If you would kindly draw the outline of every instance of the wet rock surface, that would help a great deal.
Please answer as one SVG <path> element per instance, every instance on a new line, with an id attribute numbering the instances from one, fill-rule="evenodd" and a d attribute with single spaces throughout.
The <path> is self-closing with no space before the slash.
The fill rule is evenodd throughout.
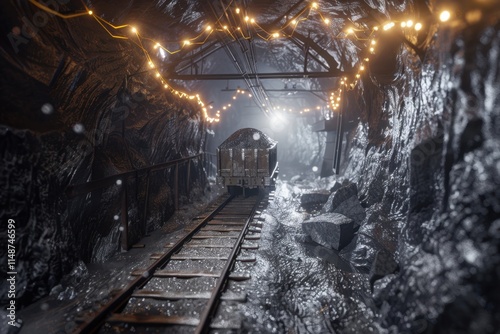
<path id="1" fill-rule="evenodd" d="M 369 114 L 367 125 L 358 127 L 346 169 L 349 178 L 358 184 L 360 200 L 366 207 L 367 217 L 358 231 L 357 239 L 340 254 L 358 268 L 368 272 L 380 251 L 388 251 L 399 266 L 399 271 L 374 282 L 374 300 L 379 312 L 378 318 L 382 327 L 392 333 L 497 333 L 499 326 L 500 289 L 493 282 L 499 279 L 499 241 L 495 226 L 499 219 L 498 166 L 500 147 L 498 132 L 498 116 L 500 77 L 498 68 L 500 39 L 498 17 L 482 13 L 493 21 L 493 26 L 478 22 L 462 30 L 457 27 L 439 31 L 420 66 L 421 72 L 407 73 L 403 80 L 385 86 L 376 99 L 368 102 L 376 112 Z M 416 60 L 411 53 L 402 52 L 403 60 L 409 67 Z M 377 113 L 389 119 L 387 124 L 377 123 L 371 118 Z M 364 88 L 364 95 L 368 97 L 372 88 L 367 84 Z"/>
<path id="2" fill-rule="evenodd" d="M 256 333 L 358 333 L 379 332 L 375 319 L 375 315 L 365 301 L 370 295 L 368 276 L 353 271 L 347 262 L 337 255 L 337 251 L 325 248 L 313 242 L 303 242 L 301 224 L 307 217 L 306 213 L 296 212 L 300 205 L 300 199 L 290 200 L 289 193 L 290 185 L 280 182 L 277 187 L 275 199 L 264 212 L 265 219 L 256 263 L 251 272 L 252 277 L 247 288 L 249 301 L 243 306 L 243 332 Z"/>

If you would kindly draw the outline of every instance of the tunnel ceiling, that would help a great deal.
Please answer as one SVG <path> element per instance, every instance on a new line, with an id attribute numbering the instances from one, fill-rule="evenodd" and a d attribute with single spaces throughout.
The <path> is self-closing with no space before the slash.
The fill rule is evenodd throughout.
<path id="1" fill-rule="evenodd" d="M 371 41 L 378 38 L 378 29 L 391 20 L 402 21 L 413 15 L 416 22 L 426 5 L 416 5 L 408 1 L 306 1 L 302 0 L 246 1 L 88 1 L 83 4 L 76 1 L 46 2 L 48 8 L 35 0 L 30 0 L 10 10 L 23 10 L 34 18 L 40 11 L 48 13 L 52 30 L 43 37 L 53 43 L 60 43 L 72 58 L 93 66 L 97 75 L 121 82 L 124 76 L 142 82 L 156 80 L 173 93 L 198 102 L 207 120 L 217 122 L 221 114 L 243 93 L 254 101 L 256 107 L 265 112 L 273 112 L 285 97 L 299 93 L 298 99 L 294 99 L 295 112 L 308 111 L 312 108 L 335 108 L 332 97 L 342 84 L 349 88 L 357 84 L 356 76 L 367 66 L 367 60 L 377 52 L 370 52 Z M 20 27 L 24 29 L 23 22 L 9 22 L 11 15 L 7 14 L 4 26 L 22 38 Z M 10 42 L 17 54 L 26 44 L 19 38 L 11 38 Z M 223 88 L 227 93 L 224 101 L 213 101 L 213 95 Z M 412 30 L 404 37 L 409 43 L 418 41 L 417 32 Z M 52 54 L 51 66 L 58 67 L 57 56 Z M 19 59 L 12 55 L 12 63 L 18 63 Z M 38 55 L 46 58 L 51 55 Z"/>
<path id="2" fill-rule="evenodd" d="M 368 54 L 370 42 L 375 36 L 375 29 L 390 18 L 388 6 L 397 14 L 407 10 L 407 4 L 374 3 L 370 1 L 266 1 L 185 1 L 159 2 L 156 7 L 169 18 L 166 30 L 157 35 L 156 54 L 160 62 L 160 68 L 167 78 L 193 91 L 204 90 L 208 80 L 225 80 L 226 91 L 237 91 L 222 108 L 229 107 L 230 102 L 238 97 L 240 86 L 263 112 L 271 112 L 278 107 L 281 98 L 300 93 L 299 101 L 294 101 L 301 111 L 309 111 L 311 107 L 335 107 L 328 101 L 328 92 L 340 83 L 338 77 L 348 77 L 349 83 L 354 83 L 356 75 Z M 222 88 L 223 84 L 209 83 Z M 237 78 L 241 78 L 238 83 L 232 85 Z M 163 47 L 174 53 L 164 52 Z M 159 28 L 166 23 L 158 23 Z"/>

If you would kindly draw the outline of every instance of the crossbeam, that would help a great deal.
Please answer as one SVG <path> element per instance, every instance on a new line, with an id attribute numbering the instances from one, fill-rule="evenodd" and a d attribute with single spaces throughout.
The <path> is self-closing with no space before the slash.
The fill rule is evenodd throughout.
<path id="1" fill-rule="evenodd" d="M 257 73 L 235 74 L 171 74 L 167 76 L 171 80 L 231 80 L 256 79 L 282 79 L 305 78 L 328 78 L 339 77 L 350 73 L 349 72 L 339 71 L 331 71 L 329 72 L 287 72 L 265 73 Z"/>

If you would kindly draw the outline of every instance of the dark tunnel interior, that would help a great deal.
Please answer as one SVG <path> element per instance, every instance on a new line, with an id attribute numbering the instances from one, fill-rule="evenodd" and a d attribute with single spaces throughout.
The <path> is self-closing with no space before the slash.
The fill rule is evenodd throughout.
<path id="1" fill-rule="evenodd" d="M 500 318 L 500 6 L 499 0 L 209 0 L 8 0 L 1 3 L 0 69 L 1 239 L 0 333 L 87 333 L 81 328 L 134 279 L 130 273 L 149 265 L 192 228 L 192 223 L 229 194 L 235 194 L 242 212 L 254 194 L 264 194 L 266 206 L 254 211 L 259 238 L 254 249 L 246 243 L 231 267 L 233 280 L 224 283 L 225 295 L 210 314 L 211 327 L 201 332 L 239 333 L 498 333 Z M 164 328 L 107 320 L 98 333 L 192 333 L 192 317 L 203 315 L 201 297 L 185 302 L 172 297 L 156 300 L 134 291 L 139 308 L 121 305 L 122 312 L 136 316 L 157 312 L 154 316 L 178 317 L 180 323 Z M 237 162 L 260 165 L 254 172 L 241 167 L 246 179 L 236 178 Z M 171 278 L 172 286 L 186 294 L 189 279 Z M 211 292 L 211 277 L 201 277 L 194 289 Z M 163 282 L 156 274 L 149 284 L 161 290 Z M 250 276 L 244 283 L 235 278 L 241 271 Z M 212 254 L 208 248 L 195 256 Z M 245 302 L 235 301 L 244 292 Z"/>

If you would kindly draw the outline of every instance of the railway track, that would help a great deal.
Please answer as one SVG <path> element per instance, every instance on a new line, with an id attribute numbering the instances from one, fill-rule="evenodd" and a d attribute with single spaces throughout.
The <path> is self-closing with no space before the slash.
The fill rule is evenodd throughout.
<path id="1" fill-rule="evenodd" d="M 223 332 L 237 331 L 241 325 L 235 314 L 239 304 L 247 298 L 241 283 L 250 278 L 248 271 L 255 260 L 252 250 L 257 249 L 261 226 L 258 217 L 269 196 L 234 197 L 225 195 L 205 213 L 195 218 L 195 227 L 189 230 L 176 242 L 165 245 L 166 252 L 151 254 L 151 259 L 155 261 L 148 268 L 135 270 L 131 275 L 136 278 L 97 312 L 88 318 L 77 328 L 76 333 L 206 333 L 212 330 Z"/>

